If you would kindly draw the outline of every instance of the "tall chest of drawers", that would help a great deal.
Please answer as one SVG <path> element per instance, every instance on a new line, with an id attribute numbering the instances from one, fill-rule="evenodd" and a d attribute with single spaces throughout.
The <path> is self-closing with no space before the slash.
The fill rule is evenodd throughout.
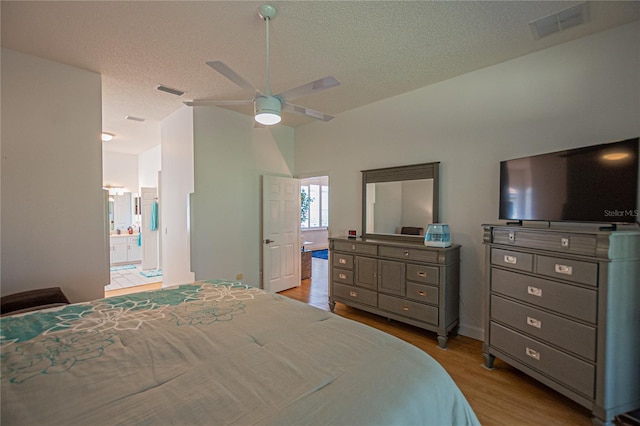
<path id="1" fill-rule="evenodd" d="M 430 248 L 421 243 L 412 243 L 363 239 L 329 238 L 331 272 L 329 302 L 332 312 L 337 301 L 350 306 L 438 333 L 438 342 L 441 349 L 446 347 L 449 332 L 456 333 L 459 323 L 459 272 L 460 246 L 454 245 L 448 248 Z"/>
<path id="2" fill-rule="evenodd" d="M 483 354 L 484 365 L 492 369 L 495 357 L 499 358 L 591 410 L 596 424 L 612 424 L 614 416 L 640 407 L 640 231 L 604 231 L 552 228 L 541 229 L 518 226 L 484 225 L 484 239 L 486 258 L 485 311 L 486 315 Z"/>

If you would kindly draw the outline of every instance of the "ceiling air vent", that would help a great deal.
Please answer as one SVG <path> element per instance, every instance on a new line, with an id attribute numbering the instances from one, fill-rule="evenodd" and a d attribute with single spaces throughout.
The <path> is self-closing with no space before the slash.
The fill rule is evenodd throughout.
<path id="1" fill-rule="evenodd" d="M 133 116 L 126 116 L 125 119 L 138 122 L 142 122 L 146 121 L 146 119 Z"/>
<path id="2" fill-rule="evenodd" d="M 162 85 L 158 85 L 156 88 L 157 90 L 162 91 L 178 96 L 182 96 L 185 92 L 177 89 L 170 88 L 166 86 Z"/>
<path id="3" fill-rule="evenodd" d="M 547 36 L 567 29 L 576 26 L 583 24 L 588 21 L 588 12 L 587 3 L 585 2 L 568 8 L 553 14 L 536 20 L 529 23 L 534 39 L 539 39 Z"/>

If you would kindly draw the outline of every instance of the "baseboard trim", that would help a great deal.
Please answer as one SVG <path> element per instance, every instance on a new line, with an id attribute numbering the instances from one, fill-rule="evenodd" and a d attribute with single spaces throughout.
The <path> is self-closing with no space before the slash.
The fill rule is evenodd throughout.
<path id="1" fill-rule="evenodd" d="M 485 330 L 476 326 L 461 324 L 459 327 L 458 333 L 467 337 L 484 342 Z"/>

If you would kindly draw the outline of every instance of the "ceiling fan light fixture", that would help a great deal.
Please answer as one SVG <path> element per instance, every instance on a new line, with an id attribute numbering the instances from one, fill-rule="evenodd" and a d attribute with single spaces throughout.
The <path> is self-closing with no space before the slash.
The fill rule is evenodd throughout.
<path id="1" fill-rule="evenodd" d="M 264 125 L 273 125 L 278 124 L 281 120 L 281 103 L 278 98 L 271 96 L 260 96 L 255 99 L 254 107 L 255 105 L 255 121 Z"/>

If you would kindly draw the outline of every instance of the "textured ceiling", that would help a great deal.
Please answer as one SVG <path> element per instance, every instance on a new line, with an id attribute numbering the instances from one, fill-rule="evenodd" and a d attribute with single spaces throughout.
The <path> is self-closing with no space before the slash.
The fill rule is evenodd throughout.
<path id="1" fill-rule="evenodd" d="M 349 1 L 273 1 L 278 13 L 271 25 L 271 86 L 274 94 L 331 74 L 343 84 L 325 92 L 298 99 L 294 103 L 337 116 L 342 112 L 609 28 L 640 19 L 640 1 L 589 2 L 589 20 L 586 24 L 537 40 L 532 37 L 528 22 L 580 3 L 571 1 L 414 1 L 363 2 Z M 101 73 L 103 88 L 103 130 L 116 134 L 116 139 L 104 145 L 107 150 L 128 153 L 139 153 L 159 143 L 160 121 L 192 99 L 248 99 L 252 96 L 209 68 L 205 61 L 221 60 L 261 90 L 265 87 L 265 24 L 257 15 L 257 8 L 265 2 L 223 1 L 68 1 L 3 1 L 1 5 L 1 40 L 4 47 Z M 294 127 L 308 123 L 312 119 L 283 113 L 283 125 Z M 158 83 L 187 92 L 181 98 L 157 90 Z M 126 115 L 146 118 L 144 124 L 125 120 Z M 236 110 L 251 114 L 250 107 Z"/>

